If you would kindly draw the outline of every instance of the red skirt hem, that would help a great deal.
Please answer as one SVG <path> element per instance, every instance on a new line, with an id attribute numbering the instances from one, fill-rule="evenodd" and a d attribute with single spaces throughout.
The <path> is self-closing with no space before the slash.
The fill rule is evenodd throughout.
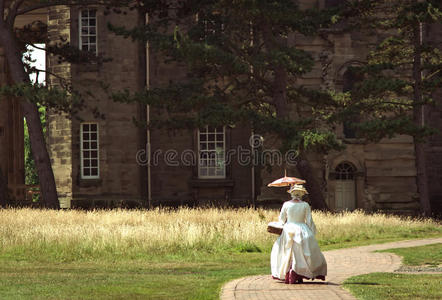
<path id="1" fill-rule="evenodd" d="M 313 278 L 309 278 L 302 275 L 297 274 L 295 271 L 291 270 L 288 272 L 287 272 L 284 280 L 272 276 L 273 279 L 283 281 L 287 284 L 289 284 L 302 283 L 304 279 L 309 280 L 319 279 L 320 280 L 325 281 L 325 276 L 321 275 L 317 276 Z"/>

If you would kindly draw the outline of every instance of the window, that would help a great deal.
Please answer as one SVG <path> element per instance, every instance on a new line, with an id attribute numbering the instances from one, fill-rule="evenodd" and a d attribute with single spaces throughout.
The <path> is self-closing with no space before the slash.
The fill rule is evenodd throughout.
<path id="1" fill-rule="evenodd" d="M 362 81 L 362 76 L 356 73 L 350 68 L 343 75 L 343 92 L 352 92 L 358 82 Z M 343 132 L 345 138 L 356 138 L 356 131 L 354 125 L 360 122 L 361 115 L 357 114 L 352 116 L 349 116 L 347 120 L 343 122 Z"/>
<path id="2" fill-rule="evenodd" d="M 198 131 L 198 149 L 199 155 L 198 174 L 199 178 L 225 178 L 225 131 L 225 127 L 217 127 L 207 126 Z"/>
<path id="3" fill-rule="evenodd" d="M 338 165 L 335 170 L 336 174 L 336 179 L 339 180 L 352 180 L 354 179 L 354 175 L 356 171 L 356 168 L 351 164 L 347 162 L 343 162 Z"/>
<path id="4" fill-rule="evenodd" d="M 81 178 L 86 179 L 95 179 L 99 178 L 99 129 L 97 123 L 81 123 L 81 130 L 80 134 L 81 138 Z"/>
<path id="5" fill-rule="evenodd" d="M 201 41 L 203 41 L 208 44 L 218 44 L 222 43 L 223 38 L 222 34 L 225 28 L 222 18 L 219 14 L 215 13 L 211 14 L 196 14 L 196 20 L 198 23 L 197 29 L 191 34 L 198 38 Z"/>
<path id="6" fill-rule="evenodd" d="M 79 15 L 79 49 L 86 51 L 90 51 L 97 54 L 97 26 L 96 9 L 81 9 Z"/>

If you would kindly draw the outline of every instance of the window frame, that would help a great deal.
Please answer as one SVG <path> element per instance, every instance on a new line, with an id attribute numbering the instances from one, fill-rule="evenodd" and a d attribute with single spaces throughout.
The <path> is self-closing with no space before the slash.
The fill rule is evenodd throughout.
<path id="1" fill-rule="evenodd" d="M 98 55 L 98 20 L 97 16 L 98 10 L 95 8 L 80 8 L 78 12 L 78 20 L 79 26 L 78 31 L 79 29 L 78 35 L 79 41 L 79 45 L 78 45 L 80 50 L 86 51 L 87 50 L 83 50 L 82 27 L 83 29 L 82 22 L 82 16 L 84 11 L 88 11 L 88 15 L 87 19 L 90 20 L 89 12 L 91 11 L 95 11 L 95 35 L 90 35 L 89 32 L 89 27 L 90 29 L 89 22 L 87 27 L 88 29 L 88 35 L 85 37 L 95 36 L 95 51 L 91 51 L 90 46 L 91 45 L 88 40 L 88 51 L 91 52 L 96 53 L 94 54 Z"/>
<path id="2" fill-rule="evenodd" d="M 99 123 L 95 122 L 84 122 L 80 123 L 80 178 L 83 179 L 99 179 L 100 177 L 100 150 L 99 152 L 100 147 L 99 140 L 100 142 L 99 135 Z M 85 159 L 84 155 L 84 151 L 97 151 L 97 158 L 96 156 L 97 164 L 97 175 L 85 175 L 84 172 L 85 168 L 84 163 Z M 96 149 L 92 149 L 91 146 L 89 149 L 85 150 L 82 144 L 86 141 L 83 139 L 84 129 L 84 125 L 95 125 L 97 126 L 96 131 L 91 131 L 91 129 L 89 129 L 88 134 L 93 133 L 93 132 L 97 134 L 97 140 L 92 140 L 89 136 L 89 140 L 87 140 L 89 143 L 94 142 L 98 143 Z M 91 170 L 93 169 L 92 164 L 91 164 L 87 167 Z M 91 157 L 88 157 L 89 161 L 93 161 Z"/>
<path id="3" fill-rule="evenodd" d="M 227 174 L 226 157 L 226 130 L 225 126 L 214 127 L 215 131 L 209 131 L 209 126 L 203 127 L 205 131 L 201 131 L 202 128 L 198 128 L 197 132 L 198 162 L 197 166 L 198 168 L 198 179 L 225 179 Z M 201 165 L 202 160 L 201 156 L 202 152 L 211 152 L 216 154 L 214 159 L 216 164 L 217 159 L 216 148 L 216 144 L 222 142 L 217 140 L 216 136 L 220 133 L 217 129 L 222 128 L 222 137 L 223 135 L 222 144 L 223 144 L 222 151 L 223 156 L 222 165 L 223 163 L 222 170 L 223 175 L 217 175 L 216 172 L 222 168 L 215 166 L 213 167 L 208 165 L 203 167 L 207 170 L 206 175 L 202 175 L 202 170 L 203 166 Z M 209 134 L 214 134 L 215 138 L 213 142 L 215 145 L 215 150 L 209 150 L 208 145 L 213 141 L 209 141 L 207 136 L 206 141 L 201 141 L 201 133 L 208 135 Z M 215 175 L 208 175 L 210 169 L 215 169 Z M 201 144 L 205 142 L 206 144 L 206 150 L 201 149 Z M 210 153 L 206 159 L 209 160 L 211 159 Z"/>
<path id="4" fill-rule="evenodd" d="M 335 180 L 346 181 L 354 181 L 357 170 L 355 166 L 350 162 L 346 161 L 343 161 L 336 166 L 334 171 L 335 175 Z"/>

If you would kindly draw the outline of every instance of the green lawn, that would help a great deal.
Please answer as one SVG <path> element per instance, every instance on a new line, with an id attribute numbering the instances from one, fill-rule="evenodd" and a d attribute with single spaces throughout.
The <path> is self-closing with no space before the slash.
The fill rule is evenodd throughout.
<path id="1" fill-rule="evenodd" d="M 357 276 L 347 279 L 344 284 L 345 288 L 349 289 L 358 299 L 371 299 L 369 300 L 380 299 L 442 299 L 442 274 L 433 275 L 421 274 L 423 275 L 384 273 L 372 273 L 369 274 Z"/>
<path id="2" fill-rule="evenodd" d="M 107 262 L 103 261 L 67 263 L 57 263 L 1 261 L 0 274 L 0 299 L 7 299 L 219 299 L 219 291 L 223 283 L 231 279 L 248 275 L 269 273 L 269 255 L 265 253 L 234 253 L 230 255 L 202 256 L 200 260 L 188 258 L 174 259 L 169 257 L 160 262 L 158 258 L 148 260 Z"/>
<path id="3" fill-rule="evenodd" d="M 442 274 L 409 274 L 387 273 L 372 273 L 349 278 L 344 283 L 344 287 L 351 291 L 358 299 L 442 299 Z M 388 249 L 379 252 L 389 252 L 394 253 L 403 257 L 403 264 L 411 266 L 425 265 L 428 266 L 439 266 L 442 262 L 442 244 L 435 244 L 417 247 Z"/>
<path id="4" fill-rule="evenodd" d="M 442 244 L 441 243 L 437 244 L 433 244 L 424 246 L 407 248 L 402 248 L 388 249 L 379 252 L 385 252 L 394 253 L 398 255 L 403 257 L 402 263 L 406 265 L 413 266 L 426 265 L 433 266 L 437 266 L 442 264 Z"/>

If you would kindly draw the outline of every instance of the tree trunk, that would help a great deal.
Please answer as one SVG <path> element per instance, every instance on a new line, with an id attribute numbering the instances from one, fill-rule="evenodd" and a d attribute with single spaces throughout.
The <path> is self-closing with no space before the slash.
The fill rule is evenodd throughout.
<path id="1" fill-rule="evenodd" d="M 422 96 L 422 75 L 421 56 L 422 34 L 422 23 L 417 23 L 414 29 L 414 53 L 413 70 L 414 92 L 414 100 L 415 104 L 413 113 L 414 121 L 418 126 L 425 126 L 425 105 L 422 104 L 423 97 Z M 416 178 L 421 208 L 421 213 L 425 216 L 431 216 L 431 209 L 429 195 L 428 179 L 426 166 L 425 143 L 421 141 L 418 141 L 414 136 L 415 151 L 417 175 Z"/>
<path id="2" fill-rule="evenodd" d="M 309 162 L 305 159 L 303 155 L 298 158 L 296 167 L 300 175 L 306 182 L 306 188 L 309 194 L 308 195 L 313 209 L 318 209 L 324 211 L 329 211 L 328 207 L 323 196 L 321 188 L 318 182 L 313 173 L 312 167 Z"/>
<path id="3" fill-rule="evenodd" d="M 309 198 L 313 208 L 327 211 L 329 210 L 322 193 L 321 188 L 313 173 L 312 167 L 303 154 L 298 158 L 296 167 L 301 176 L 306 182 L 306 188 L 309 193 Z M 289 111 L 287 103 L 287 85 L 288 78 L 285 66 L 279 65 L 274 66 L 273 93 L 273 100 L 276 111 L 276 115 L 278 118 L 285 119 L 289 118 Z M 266 26 L 263 30 L 263 37 L 268 49 L 273 49 L 275 40 L 272 37 L 271 26 Z M 283 45 L 287 43 L 286 39 L 281 39 L 277 42 Z"/>
<path id="4" fill-rule="evenodd" d="M 56 189 L 55 180 L 42 128 L 37 105 L 26 100 L 21 100 L 21 106 L 28 125 L 29 135 L 33 156 L 35 162 L 40 183 L 40 189 L 42 196 L 43 206 L 56 209 L 60 207 Z M 4 49 L 6 59 L 11 77 L 14 84 L 29 83 L 29 77 L 25 72 L 21 57 L 21 53 L 14 35 L 12 31 L 8 29 L 6 23 L 0 22 L 0 44 Z"/>
<path id="5" fill-rule="evenodd" d="M 3 172 L 1 168 L 0 169 L 0 207 L 4 207 L 7 205 L 8 201 L 8 197 L 6 180 L 4 176 L 3 177 Z"/>

